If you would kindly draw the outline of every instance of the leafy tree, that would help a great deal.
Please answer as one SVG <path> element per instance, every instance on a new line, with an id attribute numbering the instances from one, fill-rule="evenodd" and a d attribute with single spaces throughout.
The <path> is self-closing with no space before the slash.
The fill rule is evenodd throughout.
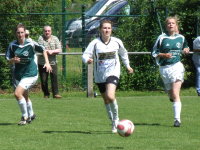
<path id="1" fill-rule="evenodd" d="M 124 23 L 121 23 L 119 29 L 114 33 L 121 38 L 124 42 L 127 49 L 132 52 L 137 51 L 151 52 L 153 46 L 157 38 L 161 33 L 161 31 L 165 31 L 165 27 L 164 22 L 166 17 L 170 15 L 178 15 L 180 19 L 180 31 L 186 38 L 188 42 L 191 49 L 192 49 L 192 42 L 196 35 L 197 31 L 195 27 L 197 26 L 197 18 L 199 15 L 199 1 L 195 0 L 191 1 L 187 0 L 179 0 L 181 1 L 171 0 L 172 1 L 164 0 L 160 1 L 156 0 L 146 0 L 142 1 L 138 0 L 130 1 L 132 9 L 132 15 L 143 15 L 139 17 L 127 17 L 120 20 Z M 161 88 L 161 80 L 159 76 L 158 68 L 155 63 L 154 59 L 149 55 L 134 55 L 130 57 L 131 64 L 135 70 L 135 73 L 130 79 L 125 72 L 122 76 L 120 89 L 134 89 L 138 90 L 147 89 L 151 90 Z M 183 56 L 183 63 L 185 64 L 186 72 L 184 87 L 189 87 L 194 86 L 194 76 L 195 71 L 191 59 L 191 55 L 187 56 Z"/>

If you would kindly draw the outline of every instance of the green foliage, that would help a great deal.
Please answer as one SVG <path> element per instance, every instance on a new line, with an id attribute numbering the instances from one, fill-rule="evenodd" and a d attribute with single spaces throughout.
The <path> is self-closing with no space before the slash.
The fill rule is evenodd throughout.
<path id="1" fill-rule="evenodd" d="M 129 52 L 141 52 L 139 51 L 147 52 L 151 52 L 153 46 L 157 38 L 165 29 L 164 21 L 167 16 L 172 15 L 178 15 L 180 19 L 179 25 L 181 34 L 185 36 L 191 49 L 192 49 L 192 42 L 196 36 L 197 32 L 197 18 L 199 15 L 199 1 L 189 1 L 185 0 L 179 1 L 174 0 L 170 1 L 165 0 L 161 1 L 146 1 L 135 0 L 130 2 L 132 10 L 132 15 L 143 15 L 141 16 L 120 18 L 119 29 L 115 31 L 115 35 L 119 37 L 123 41 L 125 46 Z M 122 86 L 119 88 L 123 90 L 132 89 L 140 90 L 147 89 L 151 89 L 151 90 L 160 88 L 161 84 L 161 80 L 159 77 L 158 67 L 156 67 L 154 59 L 149 55 L 135 55 L 130 57 L 131 66 L 135 69 L 135 74 L 129 77 L 123 71 L 121 79 Z M 192 63 L 191 56 L 186 56 L 188 57 L 183 57 L 183 63 L 185 64 L 186 72 L 184 87 L 189 87 L 194 86 L 195 76 L 195 71 Z"/>
<path id="2" fill-rule="evenodd" d="M 15 38 L 15 34 L 14 30 L 17 24 L 19 23 L 23 23 L 29 29 L 31 34 L 31 38 L 35 39 L 36 40 L 38 39 L 38 35 L 42 34 L 42 28 L 43 26 L 48 24 L 53 26 L 60 23 L 54 21 L 54 17 L 51 16 L 53 15 L 45 15 L 47 16 L 39 15 L 25 15 L 29 13 L 48 12 L 52 12 L 53 4 L 55 4 L 56 0 L 52 0 L 47 2 L 46 1 L 36 0 L 32 1 L 28 0 L 8 0 L 6 1 L 1 1 L 0 10 L 1 14 L 0 15 L 0 25 L 2 30 L 0 30 L 0 53 L 5 53 L 6 50 L 9 44 L 9 42 L 13 41 Z M 5 58 L 1 56 L 0 59 L 1 66 L 0 71 L 0 77 L 1 81 L 0 88 L 5 88 L 10 86 L 10 80 L 4 77 L 8 76 L 8 74 L 10 71 L 9 67 L 5 60 Z"/>

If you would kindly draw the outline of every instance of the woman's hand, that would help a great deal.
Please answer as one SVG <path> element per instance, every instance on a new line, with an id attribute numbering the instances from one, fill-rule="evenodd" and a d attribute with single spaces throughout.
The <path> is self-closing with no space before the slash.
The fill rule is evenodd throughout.
<path id="1" fill-rule="evenodd" d="M 160 57 L 169 59 L 172 58 L 172 53 L 160 53 L 158 56 Z"/>
<path id="2" fill-rule="evenodd" d="M 93 59 L 91 58 L 89 58 L 87 62 L 89 64 L 93 63 Z"/>
<path id="3" fill-rule="evenodd" d="M 127 70 L 129 74 L 130 74 L 134 72 L 132 68 L 130 67 L 128 67 Z"/>
<path id="4" fill-rule="evenodd" d="M 16 56 L 14 57 L 11 59 L 10 58 L 10 63 L 20 63 L 20 58 Z"/>
<path id="5" fill-rule="evenodd" d="M 184 48 L 183 51 L 184 54 L 188 54 L 190 52 L 189 48 Z"/>

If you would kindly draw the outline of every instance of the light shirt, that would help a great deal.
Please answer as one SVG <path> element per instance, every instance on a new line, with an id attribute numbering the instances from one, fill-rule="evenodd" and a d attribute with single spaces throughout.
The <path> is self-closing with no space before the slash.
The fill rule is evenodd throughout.
<path id="1" fill-rule="evenodd" d="M 39 37 L 38 42 L 39 44 L 44 46 L 45 48 L 45 50 L 50 50 L 61 49 L 61 45 L 58 38 L 55 36 L 51 35 L 50 39 L 46 40 L 44 40 L 46 39 L 42 36 Z M 56 59 L 56 55 L 48 55 L 48 57 L 50 65 L 56 65 L 57 61 Z M 39 65 L 43 65 L 45 64 L 45 60 L 43 56 L 39 55 L 41 56 L 38 56 L 38 63 Z"/>
<path id="2" fill-rule="evenodd" d="M 130 67 L 129 62 L 127 51 L 124 47 L 124 46 L 121 40 L 117 38 L 113 37 L 111 37 L 109 43 L 107 44 L 104 43 L 101 38 L 97 38 L 92 41 L 88 46 L 82 56 L 82 59 L 84 63 L 88 63 L 87 62 L 89 58 L 93 58 L 94 62 L 94 72 L 95 82 L 98 83 L 102 83 L 106 82 L 107 77 L 112 76 L 120 77 L 120 65 L 119 56 L 121 56 L 121 58 L 124 64 L 127 68 Z"/>

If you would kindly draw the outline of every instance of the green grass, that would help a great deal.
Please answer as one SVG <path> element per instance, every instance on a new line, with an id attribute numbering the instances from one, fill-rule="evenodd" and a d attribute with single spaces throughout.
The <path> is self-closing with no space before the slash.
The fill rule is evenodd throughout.
<path id="1" fill-rule="evenodd" d="M 118 92 L 119 115 L 121 119 L 131 119 L 135 125 L 135 131 L 130 137 L 124 138 L 116 134 L 111 134 L 111 126 L 106 114 L 106 112 L 101 97 L 93 98 L 86 98 L 84 93 L 61 93 L 65 97 L 60 100 L 51 99 L 47 100 L 41 98 L 41 92 L 38 97 L 35 93 L 31 93 L 34 109 L 37 116 L 37 119 L 30 124 L 25 126 L 18 126 L 17 123 L 19 121 L 20 115 L 19 109 L 17 103 L 11 95 L 3 94 L 0 99 L 0 111 L 1 115 L 0 120 L 0 149 L 3 150 L 65 150 L 114 150 L 118 149 L 129 150 L 198 150 L 200 146 L 200 125 L 199 116 L 200 112 L 199 105 L 199 97 L 195 96 L 191 94 L 185 95 L 186 91 L 183 90 L 182 99 L 182 126 L 179 128 L 173 128 L 173 118 L 172 105 L 164 94 L 159 92 L 149 93 L 135 92 L 137 96 L 133 96 L 130 92 Z"/>

